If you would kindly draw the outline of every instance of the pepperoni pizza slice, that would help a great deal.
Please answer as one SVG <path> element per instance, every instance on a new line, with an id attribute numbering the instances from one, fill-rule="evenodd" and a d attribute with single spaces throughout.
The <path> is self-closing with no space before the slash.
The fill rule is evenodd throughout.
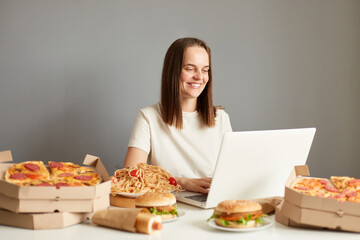
<path id="1" fill-rule="evenodd" d="M 49 161 L 49 165 L 51 172 L 51 174 L 52 178 L 65 177 L 73 176 L 77 174 L 79 168 L 80 170 L 81 166 L 70 162 L 59 162 Z"/>
<path id="2" fill-rule="evenodd" d="M 319 197 L 334 198 L 339 193 L 338 189 L 333 186 L 327 179 L 317 178 L 300 178 L 292 184 L 291 188 L 292 188 L 297 191 L 307 195 Z"/>
<path id="3" fill-rule="evenodd" d="M 22 186 L 29 186 L 33 183 L 36 184 L 40 184 L 44 182 L 50 181 L 50 175 L 46 167 L 42 161 L 26 161 L 28 162 L 24 162 L 12 165 L 13 166 L 9 167 L 5 175 L 5 180 L 12 183 Z"/>
<path id="4" fill-rule="evenodd" d="M 343 176 L 333 176 L 332 175 L 331 180 L 333 183 L 341 192 L 338 197 L 344 200 L 345 201 L 346 200 L 356 202 L 360 202 L 360 179 L 356 179 L 351 177 Z"/>
<path id="5" fill-rule="evenodd" d="M 56 179 L 56 184 L 60 183 L 65 185 L 62 186 L 93 186 L 98 184 L 101 183 L 102 180 L 99 174 L 92 172 L 86 172 L 88 173 L 84 173 L 76 174 L 72 176 L 66 176 L 59 178 Z"/>
<path id="6" fill-rule="evenodd" d="M 343 191 L 347 189 L 351 191 L 359 191 L 360 189 L 360 179 L 356 179 L 352 177 L 340 176 L 331 176 L 331 180 L 336 187 L 340 190 Z"/>
<path id="7" fill-rule="evenodd" d="M 347 188 L 348 184 L 348 182 L 354 179 L 355 178 L 343 176 L 331 176 L 331 178 L 330 178 L 334 186 L 341 191 L 342 191 Z"/>
<path id="8" fill-rule="evenodd" d="M 354 191 L 360 192 L 360 179 L 354 179 L 350 180 L 347 184 L 346 190 L 347 189 Z"/>
<path id="9" fill-rule="evenodd" d="M 93 168 L 81 166 L 70 162 L 48 162 L 52 173 L 52 178 L 55 182 L 55 184 L 65 186 L 93 186 L 101 182 L 102 180 L 99 174 L 97 174 Z"/>
<path id="10" fill-rule="evenodd" d="M 40 161 L 29 161 L 24 163 L 15 164 L 9 167 L 5 175 L 5 181 L 13 183 L 22 186 L 54 186 L 58 187 L 67 186 L 93 186 L 99 184 L 102 180 L 101 176 L 97 173 L 94 168 L 82 166 L 69 162 L 56 162 L 50 161 L 49 164 L 51 175 L 44 163 Z"/>

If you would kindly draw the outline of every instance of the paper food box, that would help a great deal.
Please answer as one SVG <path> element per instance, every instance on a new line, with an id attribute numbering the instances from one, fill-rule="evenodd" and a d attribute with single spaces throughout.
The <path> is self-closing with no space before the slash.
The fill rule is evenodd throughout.
<path id="1" fill-rule="evenodd" d="M 275 212 L 275 220 L 280 223 L 288 226 L 295 227 L 318 229 L 322 229 L 322 227 L 317 227 L 305 224 L 299 224 L 293 221 L 287 217 L 281 214 L 282 208 L 285 201 L 284 200 L 276 207 Z"/>
<path id="2" fill-rule="evenodd" d="M 5 210 L 0 209 L 0 224 L 10 226 L 39 230 L 41 229 L 45 229 L 62 228 L 76 224 L 86 221 L 91 217 L 92 213 L 72 213 L 66 212 L 44 213 L 32 213 L 34 214 L 26 213 L 16 213 Z"/>
<path id="3" fill-rule="evenodd" d="M 289 187 L 297 178 L 310 176 L 308 166 L 304 166 L 296 166 L 288 179 L 286 183 L 285 190 L 284 201 L 280 204 L 276 210 L 276 220 L 281 223 L 289 226 L 302 227 L 322 228 L 336 230 L 360 232 L 360 202 L 340 201 L 336 199 L 306 195 Z"/>
<path id="4" fill-rule="evenodd" d="M 9 166 L 11 166 L 12 157 L 10 151 L 0 152 L 0 208 L 8 210 L 17 213 L 28 213 L 73 212 L 89 213 L 109 207 L 109 198 L 111 183 L 109 175 L 98 157 L 87 154 L 82 164 L 94 167 L 101 176 L 103 180 L 103 182 L 95 186 L 73 187 L 62 187 L 58 188 L 53 186 L 44 186 L 40 187 L 32 186 L 19 186 L 5 181 L 5 173 Z"/>

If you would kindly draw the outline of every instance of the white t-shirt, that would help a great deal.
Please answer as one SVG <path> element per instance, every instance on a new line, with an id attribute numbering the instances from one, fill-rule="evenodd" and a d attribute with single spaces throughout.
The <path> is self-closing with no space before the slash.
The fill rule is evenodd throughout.
<path id="1" fill-rule="evenodd" d="M 128 147 L 135 147 L 143 150 L 149 154 L 150 165 L 159 165 L 174 176 L 179 177 L 197 178 L 202 177 L 212 177 L 217 159 L 223 135 L 226 132 L 232 131 L 229 116 L 224 110 L 216 109 L 215 127 L 207 127 L 203 122 L 198 112 L 183 112 L 183 129 L 180 130 L 173 126 L 168 125 L 161 119 L 160 103 L 143 108 L 139 111 L 129 142 Z"/>

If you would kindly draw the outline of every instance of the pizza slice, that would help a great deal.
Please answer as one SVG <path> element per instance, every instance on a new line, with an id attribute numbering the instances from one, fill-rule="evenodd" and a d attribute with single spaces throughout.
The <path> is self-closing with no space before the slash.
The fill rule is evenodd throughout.
<path id="1" fill-rule="evenodd" d="M 292 188 L 297 191 L 307 195 L 318 197 L 331 198 L 335 198 L 339 191 L 326 179 L 320 178 L 300 178 L 291 185 L 291 189 Z"/>
<path id="2" fill-rule="evenodd" d="M 352 191 L 348 193 L 347 196 L 347 200 L 350 201 L 360 203 L 360 191 Z"/>
<path id="3" fill-rule="evenodd" d="M 30 181 L 23 184 L 22 186 L 54 186 L 54 182 L 51 180 L 32 180 L 34 181 Z"/>
<path id="4" fill-rule="evenodd" d="M 357 179 L 353 178 L 353 179 L 348 181 L 347 184 L 346 190 L 347 189 L 348 189 L 352 191 L 355 191 L 360 192 L 360 179 Z"/>
<path id="5" fill-rule="evenodd" d="M 68 162 L 59 162 L 49 161 L 49 166 L 51 170 L 51 174 L 52 178 L 73 176 L 77 174 L 79 168 L 81 168 L 81 166 L 74 163 Z"/>
<path id="6" fill-rule="evenodd" d="M 70 162 L 48 162 L 52 173 L 52 178 L 54 181 L 56 186 L 93 186 L 99 183 L 101 183 L 102 179 L 100 175 L 96 173 L 95 169 L 90 167 L 81 166 Z"/>
<path id="7" fill-rule="evenodd" d="M 331 176 L 330 178 L 334 186 L 342 192 L 343 190 L 347 188 L 349 181 L 353 180 L 354 178 L 349 177 L 345 176 Z"/>
<path id="8" fill-rule="evenodd" d="M 339 190 L 340 192 L 336 197 L 342 201 L 346 201 L 360 202 L 360 179 L 356 179 L 352 177 L 342 176 L 333 176 L 332 175 L 331 180 L 334 184 Z"/>
<path id="9" fill-rule="evenodd" d="M 55 186 L 93 186 L 98 184 L 101 183 L 102 179 L 99 174 L 92 172 L 88 172 L 86 173 L 78 174 L 70 176 L 66 176 L 54 178 Z"/>
<path id="10" fill-rule="evenodd" d="M 8 169 L 5 175 L 5 181 L 13 183 L 22 186 L 31 186 L 32 183 L 41 184 L 39 183 L 45 182 L 50 180 L 50 174 L 48 170 L 42 161 L 27 161 L 21 163 L 15 164 L 8 168 Z"/>

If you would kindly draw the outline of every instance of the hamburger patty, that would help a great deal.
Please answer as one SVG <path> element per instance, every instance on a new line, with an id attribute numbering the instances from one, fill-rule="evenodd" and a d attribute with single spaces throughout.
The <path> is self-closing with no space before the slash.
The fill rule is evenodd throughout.
<path id="1" fill-rule="evenodd" d="M 238 218 L 249 215 L 250 214 L 254 216 L 255 215 L 262 212 L 263 211 L 259 210 L 257 211 L 247 212 L 231 213 L 222 212 L 218 211 L 214 211 L 214 214 L 216 214 L 223 217 L 240 217 Z"/>

